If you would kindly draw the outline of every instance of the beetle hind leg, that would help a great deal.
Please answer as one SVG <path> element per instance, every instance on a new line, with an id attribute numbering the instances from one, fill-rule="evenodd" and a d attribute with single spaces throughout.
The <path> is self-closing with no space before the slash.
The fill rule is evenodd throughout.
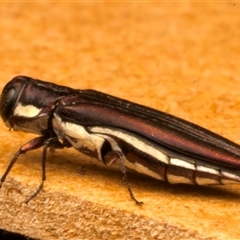
<path id="1" fill-rule="evenodd" d="M 126 171 L 126 168 L 124 162 L 124 157 L 122 152 L 121 151 L 113 150 L 108 152 L 103 156 L 103 160 L 104 164 L 108 166 L 115 162 L 115 161 L 119 160 L 121 169 L 123 175 L 123 179 L 128 190 L 130 196 L 132 200 L 134 200 L 137 205 L 141 206 L 144 203 L 139 201 L 135 198 L 135 197 L 131 189 L 128 179 Z"/>

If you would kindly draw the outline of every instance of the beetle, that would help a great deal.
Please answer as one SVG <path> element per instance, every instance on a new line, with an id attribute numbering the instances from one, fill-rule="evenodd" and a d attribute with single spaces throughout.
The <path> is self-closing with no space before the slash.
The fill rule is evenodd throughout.
<path id="1" fill-rule="evenodd" d="M 0 187 L 20 154 L 42 147 L 42 180 L 35 192 L 26 200 L 26 204 L 41 191 L 46 178 L 45 165 L 48 148 L 53 149 L 73 147 L 85 154 L 99 160 L 104 164 L 109 166 L 119 161 L 124 181 L 131 197 L 138 205 L 143 204 L 135 198 L 131 189 L 127 178 L 126 169 L 131 169 L 154 178 L 173 184 L 179 183 L 201 185 L 236 183 L 240 182 L 240 146 L 229 140 L 197 125 L 164 112 L 160 111 L 94 90 L 78 90 L 25 76 L 17 76 L 7 83 L 2 92 L 0 103 L 0 113 L 5 125 L 11 129 L 34 133 L 40 135 L 21 146 L 14 156 L 0 180 Z"/>

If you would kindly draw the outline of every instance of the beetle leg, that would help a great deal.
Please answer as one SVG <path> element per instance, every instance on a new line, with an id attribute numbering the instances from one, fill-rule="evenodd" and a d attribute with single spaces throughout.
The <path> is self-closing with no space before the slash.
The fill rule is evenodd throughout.
<path id="1" fill-rule="evenodd" d="M 25 144 L 21 146 L 12 159 L 6 170 L 2 176 L 0 180 L 0 189 L 9 172 L 13 166 L 20 154 L 22 154 L 35 149 L 42 147 L 45 141 L 46 141 L 46 137 L 42 136 L 40 137 L 38 137 L 31 140 Z"/>
<path id="2" fill-rule="evenodd" d="M 57 149 L 61 149 L 68 146 L 65 142 L 63 143 L 60 142 L 57 137 L 51 137 L 53 138 L 48 138 L 48 139 L 44 141 L 43 145 L 42 160 L 42 175 L 41 182 L 37 188 L 30 196 L 25 202 L 26 204 L 30 203 L 28 202 L 35 197 L 36 197 L 43 187 L 44 182 L 46 179 L 46 169 L 45 169 L 47 153 L 47 149 L 49 148 L 52 150 Z"/>
<path id="3" fill-rule="evenodd" d="M 124 158 L 122 152 L 115 150 L 111 150 L 113 151 L 109 151 L 104 157 L 103 155 L 103 162 L 107 165 L 109 166 L 110 165 L 117 160 L 119 160 L 121 168 L 122 173 L 123 175 L 123 179 L 128 190 L 130 196 L 132 200 L 134 200 L 137 205 L 142 205 L 143 203 L 144 202 L 139 202 L 135 197 L 131 189 L 126 172 L 126 168 L 124 164 Z"/>

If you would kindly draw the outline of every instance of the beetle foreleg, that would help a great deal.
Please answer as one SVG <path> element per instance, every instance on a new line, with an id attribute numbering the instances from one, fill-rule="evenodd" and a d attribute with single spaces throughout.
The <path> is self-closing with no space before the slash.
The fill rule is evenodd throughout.
<path id="1" fill-rule="evenodd" d="M 22 154 L 35 149 L 42 147 L 46 140 L 47 139 L 43 136 L 32 139 L 28 142 L 20 147 L 20 148 L 16 153 L 8 166 L 6 170 L 2 176 L 0 180 L 0 189 L 9 172 L 13 166 L 20 154 Z"/>
<path id="2" fill-rule="evenodd" d="M 43 187 L 44 182 L 46 179 L 46 173 L 45 169 L 47 153 L 47 148 L 50 148 L 51 150 L 58 149 L 56 148 L 61 149 L 65 147 L 67 147 L 69 146 L 64 144 L 66 143 L 61 143 L 58 139 L 57 137 L 52 137 L 54 138 L 50 138 L 44 141 L 43 145 L 42 160 L 42 177 L 41 182 L 33 194 L 31 194 L 29 198 L 24 202 L 27 204 L 28 204 L 30 200 L 37 196 L 39 192 L 40 192 Z"/>

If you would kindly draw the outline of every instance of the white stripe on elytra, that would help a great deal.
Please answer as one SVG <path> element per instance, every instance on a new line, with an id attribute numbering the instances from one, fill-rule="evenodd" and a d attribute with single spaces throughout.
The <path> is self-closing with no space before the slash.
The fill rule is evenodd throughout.
<path id="1" fill-rule="evenodd" d="M 61 119 L 58 115 L 54 114 L 55 116 L 54 120 L 54 124 L 57 128 L 58 132 L 60 127 L 62 132 L 63 130 L 64 135 L 60 137 L 65 137 L 65 139 L 68 135 L 70 138 L 67 138 L 71 143 L 74 147 L 78 148 L 80 143 L 81 147 L 85 147 L 92 150 L 97 150 L 99 159 L 102 160 L 101 153 L 101 149 L 104 141 L 106 140 L 110 143 L 113 150 L 121 152 L 123 155 L 124 163 L 127 168 L 132 169 L 143 174 L 145 174 L 157 179 L 162 180 L 161 176 L 153 171 L 142 165 L 143 164 L 129 162 L 125 157 L 115 140 L 109 136 L 102 134 L 89 134 L 85 129 L 85 128 L 79 125 L 73 123 L 65 122 L 61 121 Z M 77 143 L 76 143 L 70 139 L 72 138 L 70 137 L 77 139 Z"/>
<path id="2" fill-rule="evenodd" d="M 18 103 L 14 111 L 13 115 L 16 116 L 22 116 L 27 117 L 31 118 L 29 117 L 34 117 L 38 115 L 41 110 L 41 108 L 38 108 L 32 105 L 28 105 L 24 106 L 20 103 Z"/>
<path id="3" fill-rule="evenodd" d="M 179 159 L 175 158 L 171 158 L 170 160 L 170 164 L 173 165 L 181 167 L 192 170 L 195 170 L 195 165 L 192 163 Z"/>
<path id="4" fill-rule="evenodd" d="M 68 122 L 63 122 L 59 116 L 55 114 L 54 113 L 55 119 L 54 117 L 53 123 L 56 127 L 57 125 L 56 133 L 60 135 L 63 133 L 63 136 L 59 136 L 67 139 L 76 149 L 82 148 L 86 148 L 92 151 L 97 151 L 98 153 L 98 157 L 101 161 L 102 160 L 101 153 L 101 149 L 103 144 L 105 140 L 102 137 L 95 134 L 89 134 L 85 129 L 85 128 L 80 125 Z M 71 138 L 78 140 L 77 142 L 74 142 Z"/>
<path id="5" fill-rule="evenodd" d="M 131 135 L 126 132 L 117 130 L 110 128 L 104 127 L 90 127 L 90 131 L 97 133 L 108 134 L 116 137 L 123 140 L 123 141 L 128 143 L 141 151 L 146 153 L 166 164 L 171 164 L 176 166 L 181 167 L 192 170 L 198 170 L 196 171 L 206 172 L 211 174 L 218 175 L 220 174 L 219 171 L 213 168 L 208 167 L 200 165 L 197 165 L 197 163 L 194 164 L 184 160 L 175 158 L 170 158 L 170 163 L 169 163 L 168 156 L 163 153 L 149 144 L 142 141 Z"/>
<path id="6" fill-rule="evenodd" d="M 163 153 L 159 150 L 155 148 L 149 144 L 142 141 L 128 133 L 119 130 L 115 130 L 110 128 L 104 127 L 89 127 L 90 131 L 95 132 L 93 133 L 98 133 L 111 135 L 116 137 L 133 146 L 137 149 L 148 154 L 162 162 L 166 164 L 169 164 L 168 158 L 166 154 Z"/>
<path id="7" fill-rule="evenodd" d="M 81 143 L 81 146 L 86 147 L 93 150 L 97 150 L 98 154 L 100 160 L 102 160 L 101 155 L 101 148 L 103 143 L 105 139 L 108 140 L 114 150 L 118 150 L 122 152 L 117 143 L 113 138 L 107 136 L 106 134 L 118 137 L 119 138 L 133 146 L 141 151 L 145 152 L 162 162 L 166 164 L 169 164 L 184 168 L 197 171 L 204 172 L 215 175 L 221 175 L 225 177 L 236 181 L 240 181 L 240 176 L 234 174 L 226 171 L 219 172 L 219 170 L 213 168 L 195 164 L 184 160 L 175 158 L 171 158 L 169 163 L 168 156 L 163 153 L 149 144 L 142 141 L 131 135 L 126 132 L 120 131 L 105 127 L 88 127 L 94 134 L 89 134 L 85 129 L 85 128 L 79 125 L 67 122 L 62 122 L 60 117 L 55 114 L 55 118 L 58 123 L 58 127 L 61 127 L 64 134 L 79 140 L 77 144 Z M 124 161 L 125 165 L 129 168 L 161 180 L 161 177 L 153 171 L 142 165 L 143 164 L 129 162 L 124 156 Z M 212 184 L 217 184 L 216 180 L 205 178 L 198 177 L 196 180 L 199 185 Z M 22 111 L 28 116 L 33 116 L 33 113 L 37 115 L 40 110 L 30 105 L 28 110 L 29 111 Z M 172 182 L 174 183 L 178 182 L 177 178 L 170 177 Z M 187 178 L 179 182 L 188 182 Z M 74 146 L 74 142 L 71 142 L 73 146 L 77 148 L 79 146 Z M 22 105 L 17 109 L 21 109 Z"/>
<path id="8" fill-rule="evenodd" d="M 143 174 L 150 176 L 159 180 L 164 180 L 164 178 L 160 176 L 160 175 L 139 163 L 135 162 L 130 162 L 124 155 L 124 154 L 118 144 L 113 138 L 103 134 L 95 134 L 102 137 L 108 141 L 110 143 L 113 150 L 121 152 L 123 155 L 124 165 L 128 168 L 136 171 Z"/>
<path id="9" fill-rule="evenodd" d="M 216 175 L 220 175 L 219 171 L 215 169 L 200 165 L 197 165 L 197 171 L 202 172 L 204 172 Z"/>
<path id="10" fill-rule="evenodd" d="M 240 183 L 240 176 L 237 175 L 229 172 L 227 172 L 223 170 L 222 169 L 221 173 L 224 177 L 229 178 L 233 180 L 239 181 Z"/>

